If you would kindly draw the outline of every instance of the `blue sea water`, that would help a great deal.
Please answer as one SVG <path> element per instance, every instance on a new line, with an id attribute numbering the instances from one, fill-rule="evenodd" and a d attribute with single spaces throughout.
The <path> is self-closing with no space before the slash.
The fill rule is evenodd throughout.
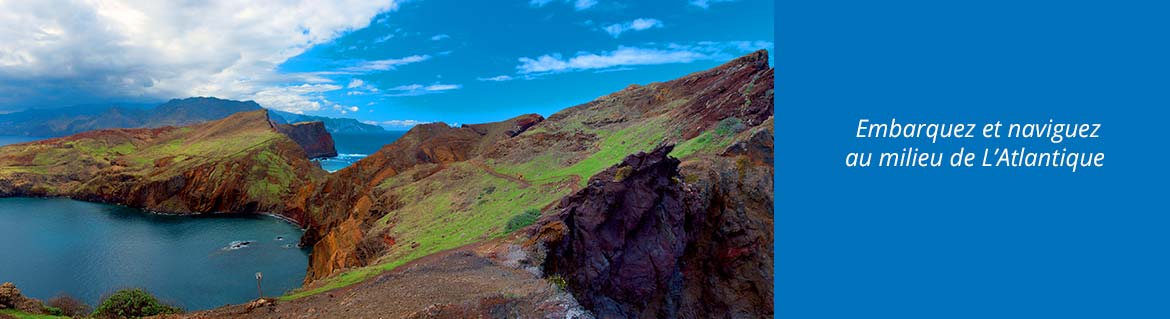
<path id="1" fill-rule="evenodd" d="M 45 137 L 40 137 L 18 136 L 14 136 L 0 135 L 0 146 L 28 142 L 37 140 L 46 139 Z"/>
<path id="2" fill-rule="evenodd" d="M 340 170 L 369 155 L 375 152 L 384 146 L 393 142 L 405 134 L 405 131 L 388 131 L 387 133 L 381 134 L 332 134 L 339 156 L 317 160 L 326 171 L 333 172 Z"/>
<path id="3" fill-rule="evenodd" d="M 269 296 L 275 296 L 300 286 L 308 264 L 308 250 L 296 247 L 303 232 L 294 225 L 273 217 L 230 215 L 190 217 L 160 215 L 126 207 L 62 199 L 2 198 L 0 205 L 0 282 L 14 282 L 26 295 L 44 300 L 65 292 L 94 306 L 104 296 L 122 288 L 137 287 L 146 289 L 164 300 L 189 310 L 209 309 L 227 304 L 242 303 L 257 297 L 254 273 L 262 271 L 264 293 Z M 339 157 L 318 160 L 324 169 L 333 172 L 348 166 L 401 137 L 405 131 L 393 131 L 385 134 L 333 134 Z M 0 136 L 0 146 L 44 139 L 40 137 Z M 250 242 L 245 247 L 238 244 L 245 241 Z"/>
<path id="4" fill-rule="evenodd" d="M 308 250 L 296 247 L 303 231 L 296 226 L 274 217 L 254 215 L 180 216 L 160 215 L 126 207 L 61 199 L 23 198 L 3 198 L 0 204 L 0 282 L 13 282 L 25 295 L 44 300 L 65 292 L 94 306 L 103 296 L 121 288 L 142 287 L 164 300 L 190 310 L 207 309 L 227 304 L 242 303 L 258 297 L 254 273 L 262 271 L 264 295 L 276 296 L 300 286 L 308 264 Z"/>

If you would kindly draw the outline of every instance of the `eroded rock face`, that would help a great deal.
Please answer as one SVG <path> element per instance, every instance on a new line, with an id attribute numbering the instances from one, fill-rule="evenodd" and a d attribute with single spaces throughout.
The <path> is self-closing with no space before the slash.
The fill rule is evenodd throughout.
<path id="1" fill-rule="evenodd" d="M 564 228 L 567 233 L 546 237 L 547 257 L 545 265 L 546 273 L 563 275 L 580 302 L 600 317 L 636 317 L 643 314 L 672 316 L 675 310 L 668 306 L 678 300 L 667 292 L 679 289 L 681 282 L 680 262 L 689 239 L 684 227 L 689 213 L 685 204 L 685 188 L 678 178 L 679 160 L 665 156 L 673 147 L 666 146 L 649 153 L 639 153 L 626 157 L 622 163 L 591 178 L 587 187 L 561 201 L 560 210 L 543 229 Z"/>
<path id="2" fill-rule="evenodd" d="M 752 179 L 748 184 L 771 187 L 771 175 L 748 176 L 737 170 L 771 171 L 770 165 L 752 166 L 735 158 L 719 158 L 705 162 L 692 171 L 710 174 L 694 184 L 687 184 L 679 171 L 680 161 L 667 155 L 672 147 L 664 145 L 651 152 L 630 155 L 620 163 L 591 178 L 587 187 L 562 200 L 556 214 L 543 218 L 531 236 L 546 249 L 545 274 L 563 276 L 580 303 L 601 318 L 715 318 L 719 317 L 752 318 L 772 316 L 771 269 L 771 192 L 750 195 L 743 193 L 744 179 Z"/>
<path id="3" fill-rule="evenodd" d="M 323 122 L 316 121 L 314 122 L 303 122 L 291 124 L 276 124 L 274 125 L 279 131 L 287 136 L 297 143 L 305 152 L 309 158 L 334 157 L 338 155 L 331 135 L 326 128 Z"/>

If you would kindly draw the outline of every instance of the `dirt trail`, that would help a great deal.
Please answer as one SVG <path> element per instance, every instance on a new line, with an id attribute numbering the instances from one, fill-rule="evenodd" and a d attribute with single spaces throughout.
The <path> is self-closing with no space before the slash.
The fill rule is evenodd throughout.
<path id="1" fill-rule="evenodd" d="M 472 159 L 467 161 L 471 163 L 471 164 L 485 171 L 490 175 L 500 178 L 509 180 L 518 184 L 523 188 L 526 188 L 532 186 L 529 182 L 516 176 L 508 174 L 501 173 L 495 170 L 478 159 Z"/>
<path id="2" fill-rule="evenodd" d="M 482 317 L 487 318 L 513 318 L 519 315 L 534 317 L 556 317 L 565 318 L 567 314 L 580 312 L 575 301 L 545 280 L 515 265 L 506 267 L 508 258 L 515 258 L 516 251 L 498 241 L 474 244 L 427 256 L 352 286 L 291 301 L 280 301 L 272 306 L 249 310 L 246 305 L 236 305 L 164 318 L 442 318 Z"/>

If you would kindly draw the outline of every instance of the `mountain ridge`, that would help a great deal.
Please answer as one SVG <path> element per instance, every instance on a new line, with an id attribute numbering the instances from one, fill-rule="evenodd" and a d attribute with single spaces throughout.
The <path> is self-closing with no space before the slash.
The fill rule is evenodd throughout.
<path id="1" fill-rule="evenodd" d="M 190 97 L 179 99 L 174 99 L 156 105 L 123 103 L 104 105 L 97 104 L 83 105 L 52 109 L 33 109 L 0 115 L 0 135 L 47 137 L 61 137 L 92 130 L 116 128 L 154 128 L 166 126 L 181 126 L 225 118 L 236 113 L 262 109 L 262 106 L 253 101 L 241 101 L 222 99 L 211 97 Z M 270 116 L 276 123 L 285 124 L 319 121 L 323 122 L 330 133 L 352 133 L 371 134 L 386 133 L 380 126 L 365 124 L 353 119 L 300 115 L 271 109 Z"/>

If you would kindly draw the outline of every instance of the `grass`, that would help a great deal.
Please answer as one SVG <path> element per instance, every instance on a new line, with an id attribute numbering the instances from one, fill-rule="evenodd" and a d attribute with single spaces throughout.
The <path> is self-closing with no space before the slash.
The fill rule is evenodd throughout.
<path id="1" fill-rule="evenodd" d="M 665 136 L 665 132 L 659 128 L 662 123 L 658 120 L 651 120 L 610 133 L 597 132 L 604 137 L 599 144 L 596 152 L 572 164 L 566 166 L 562 164 L 565 160 L 551 153 L 542 154 L 531 161 L 517 165 L 500 164 L 496 168 L 502 172 L 515 175 L 523 174 L 525 179 L 538 182 L 557 182 L 562 181 L 572 176 L 580 177 L 579 184 L 585 186 L 589 178 L 605 169 L 618 163 L 628 155 L 642 151 L 649 151 L 662 142 Z"/>
<path id="2" fill-rule="evenodd" d="M 733 118 L 729 118 L 720 121 L 715 128 L 708 130 L 693 138 L 678 144 L 669 155 L 682 159 L 692 155 L 701 153 L 705 154 L 710 153 L 716 153 L 730 145 L 735 139 L 735 135 L 744 129 L 744 125 L 739 119 Z"/>
<path id="3" fill-rule="evenodd" d="M 508 222 L 504 230 L 504 234 L 508 234 L 533 224 L 538 220 L 541 214 L 540 209 L 529 209 L 520 214 L 512 217 Z"/>
<path id="4" fill-rule="evenodd" d="M 253 158 L 255 165 L 251 165 L 251 172 L 247 175 L 250 180 L 247 192 L 250 197 L 264 200 L 272 202 L 279 201 L 282 194 L 290 189 L 290 185 L 294 181 L 296 177 L 293 172 L 293 168 L 286 163 L 283 159 L 268 149 L 265 149 L 258 152 Z"/>
<path id="5" fill-rule="evenodd" d="M 320 280 L 320 286 L 282 296 L 282 300 L 290 300 L 312 295 L 357 283 L 427 255 L 481 241 L 500 237 L 508 234 L 508 221 L 534 210 L 538 216 L 540 208 L 568 194 L 571 189 L 562 185 L 547 184 L 524 187 L 513 181 L 493 176 L 468 163 L 455 163 L 432 177 L 393 188 L 401 197 L 411 199 L 400 208 L 381 218 L 369 232 L 376 233 L 389 228 L 390 234 L 400 243 L 387 254 L 371 265 L 347 271 L 337 276 Z M 410 248 L 416 242 L 418 248 Z"/>
<path id="6" fill-rule="evenodd" d="M 70 317 L 62 316 L 44 315 L 32 314 L 26 313 L 18 310 L 12 309 L 4 309 L 0 310 L 0 314 L 7 315 L 14 317 L 18 319 L 53 319 L 62 318 L 67 319 Z"/>
<path id="7" fill-rule="evenodd" d="M 292 300 L 355 284 L 424 256 L 476 242 L 503 236 L 531 223 L 539 214 L 541 208 L 569 194 L 572 189 L 563 183 L 574 176 L 579 176 L 579 185 L 584 186 L 590 177 L 618 163 L 629 154 L 652 149 L 664 140 L 666 133 L 661 128 L 663 119 L 652 119 L 613 132 L 591 131 L 579 123 L 571 122 L 554 130 L 583 130 L 597 134 L 601 139 L 594 152 L 577 161 L 572 161 L 571 157 L 580 155 L 549 150 L 527 162 L 519 164 L 489 163 L 496 170 L 504 174 L 519 176 L 533 185 L 525 188 L 513 181 L 493 176 L 468 163 L 455 163 L 434 175 L 411 183 L 405 178 L 392 178 L 382 182 L 378 187 L 391 190 L 401 198 L 407 199 L 404 206 L 382 217 L 369 232 L 374 233 L 390 228 L 390 233 L 400 244 L 372 265 L 353 269 L 319 281 L 319 286 L 285 295 L 281 299 Z M 418 248 L 411 248 L 416 242 Z"/>

